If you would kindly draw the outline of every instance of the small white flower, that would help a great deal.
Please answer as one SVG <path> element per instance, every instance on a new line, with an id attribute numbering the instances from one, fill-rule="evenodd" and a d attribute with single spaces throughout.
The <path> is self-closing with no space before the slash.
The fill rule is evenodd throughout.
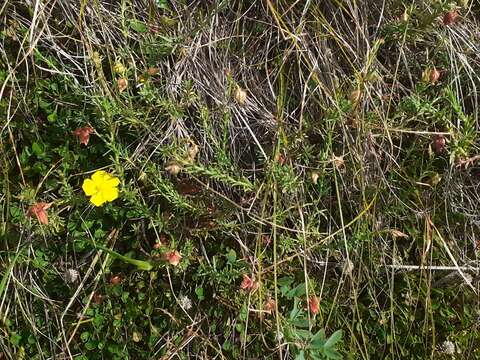
<path id="1" fill-rule="evenodd" d="M 448 355 L 453 355 L 455 352 L 455 346 L 453 342 L 446 340 L 448 341 L 444 341 L 440 346 L 440 351 L 445 354 Z"/>
<path id="2" fill-rule="evenodd" d="M 192 303 L 190 299 L 187 296 L 183 295 L 179 297 L 180 306 L 185 310 L 190 310 L 192 307 Z"/>

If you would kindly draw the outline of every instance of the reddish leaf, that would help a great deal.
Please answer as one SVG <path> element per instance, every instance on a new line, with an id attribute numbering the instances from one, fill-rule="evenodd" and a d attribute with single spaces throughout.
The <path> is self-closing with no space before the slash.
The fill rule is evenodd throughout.
<path id="1" fill-rule="evenodd" d="M 40 223 L 43 224 L 47 225 L 48 223 L 48 218 L 46 210 L 51 207 L 52 203 L 51 203 L 40 202 L 35 204 L 30 207 L 27 213 L 30 216 L 35 216 Z"/>
<path id="2" fill-rule="evenodd" d="M 78 137 L 81 144 L 88 145 L 89 140 L 90 136 L 94 131 L 95 130 L 91 127 L 84 127 L 80 128 L 77 128 L 73 133 L 74 136 Z"/>

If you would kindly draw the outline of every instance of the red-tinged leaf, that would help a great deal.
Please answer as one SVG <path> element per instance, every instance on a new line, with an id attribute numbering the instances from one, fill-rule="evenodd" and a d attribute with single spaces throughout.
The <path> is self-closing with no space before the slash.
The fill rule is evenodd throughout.
<path id="1" fill-rule="evenodd" d="M 30 216 L 35 216 L 40 223 L 43 224 L 48 225 L 49 221 L 48 220 L 48 216 L 46 210 L 51 207 L 52 203 L 51 203 L 40 202 L 35 204 L 30 207 L 27 213 Z"/>
<path id="2" fill-rule="evenodd" d="M 77 128 L 73 133 L 74 136 L 78 137 L 79 140 L 81 144 L 88 145 L 89 140 L 90 136 L 94 131 L 95 130 L 91 127 L 80 127 L 82 128 Z"/>

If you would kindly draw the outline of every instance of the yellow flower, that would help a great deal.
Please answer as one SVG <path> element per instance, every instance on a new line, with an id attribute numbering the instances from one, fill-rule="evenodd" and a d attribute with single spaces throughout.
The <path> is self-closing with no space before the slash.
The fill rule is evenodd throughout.
<path id="1" fill-rule="evenodd" d="M 97 171 L 92 175 L 91 179 L 85 179 L 82 185 L 83 190 L 87 196 L 91 196 L 90 201 L 92 203 L 96 206 L 102 206 L 106 202 L 110 202 L 118 198 L 118 191 L 119 179 L 111 175 L 104 171 Z"/>

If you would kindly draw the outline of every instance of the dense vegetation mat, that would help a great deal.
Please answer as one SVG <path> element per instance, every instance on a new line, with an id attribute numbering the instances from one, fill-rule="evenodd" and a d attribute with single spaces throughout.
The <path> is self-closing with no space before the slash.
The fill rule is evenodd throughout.
<path id="1" fill-rule="evenodd" d="M 429 359 L 477 359 L 479 351 L 480 142 L 479 138 L 480 34 L 478 1 L 407 0 L 112 0 L 5 0 L 0 7 L 0 359 Z"/>

